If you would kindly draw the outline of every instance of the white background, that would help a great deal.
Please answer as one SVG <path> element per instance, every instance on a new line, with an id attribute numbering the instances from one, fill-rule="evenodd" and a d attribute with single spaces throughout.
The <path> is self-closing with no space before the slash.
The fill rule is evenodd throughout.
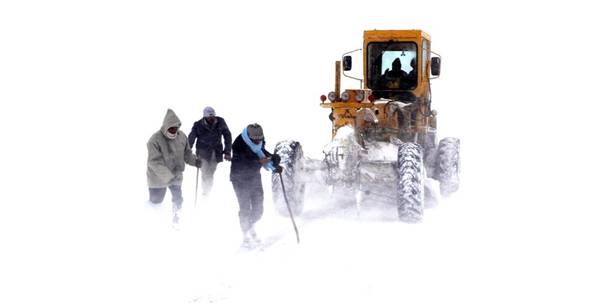
<path id="1" fill-rule="evenodd" d="M 323 300 L 303 296 L 304 300 L 399 303 L 408 297 L 417 302 L 520 303 L 553 302 L 604 303 L 605 272 L 603 175 L 605 150 L 602 137 L 604 104 L 603 77 L 605 45 L 600 28 L 604 28 L 603 11 L 590 1 L 496 1 L 344 1 L 323 3 L 248 1 L 126 1 L 3 1 L 0 5 L 0 87 L 2 147 L 0 222 L 0 298 L 2 303 L 80 303 L 203 302 L 214 296 L 232 304 L 246 298 L 247 278 L 252 282 L 251 302 L 287 301 L 280 292 L 271 296 L 257 287 L 283 282 L 270 274 L 291 275 L 312 294 L 324 294 Z M 186 206 L 191 224 L 178 233 L 157 229 L 145 202 L 147 195 L 145 171 L 147 138 L 160 127 L 167 107 L 176 111 L 186 133 L 208 104 L 227 120 L 234 136 L 251 121 L 263 125 L 270 149 L 279 139 L 300 139 L 308 156 L 317 156 L 331 135 L 327 111 L 318 107 L 319 97 L 334 88 L 334 62 L 345 52 L 361 47 L 363 29 L 422 29 L 432 36 L 432 49 L 442 55 L 442 75 L 432 86 L 435 109 L 439 110 L 439 135 L 461 137 L 464 173 L 461 192 L 429 212 L 421 225 L 328 220 L 307 226 L 307 246 L 281 246 L 283 253 L 244 257 L 231 255 L 238 243 L 234 195 L 227 178 L 228 165 L 220 164 L 213 200 L 196 212 Z M 280 219 L 272 219 L 270 192 L 266 192 L 265 233 L 291 229 Z M 187 168 L 184 189 L 190 207 L 196 170 Z M 356 82 L 345 82 L 343 87 L 356 87 Z"/>

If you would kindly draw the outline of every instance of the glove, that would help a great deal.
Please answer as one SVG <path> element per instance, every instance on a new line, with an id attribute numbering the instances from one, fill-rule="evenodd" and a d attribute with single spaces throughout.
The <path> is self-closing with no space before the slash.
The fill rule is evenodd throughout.
<path id="1" fill-rule="evenodd" d="M 232 158 L 230 153 L 229 152 L 225 152 L 224 155 L 224 159 L 227 161 L 231 161 Z"/>
<path id="2" fill-rule="evenodd" d="M 274 154 L 271 156 L 271 160 L 274 167 L 278 167 L 281 161 L 281 157 L 277 154 Z"/>
<path id="3" fill-rule="evenodd" d="M 278 165 L 277 165 L 273 171 L 273 173 L 277 173 L 278 174 L 282 173 L 283 169 L 283 167 L 282 167 Z"/>
<path id="4" fill-rule="evenodd" d="M 198 157 L 195 161 L 195 165 L 197 168 L 201 168 L 202 162 L 203 161 L 199 158 Z"/>

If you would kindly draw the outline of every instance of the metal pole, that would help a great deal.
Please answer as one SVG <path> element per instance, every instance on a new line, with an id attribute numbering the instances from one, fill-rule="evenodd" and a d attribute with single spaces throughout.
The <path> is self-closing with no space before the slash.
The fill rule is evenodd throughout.
<path id="1" fill-rule="evenodd" d="M 283 181 L 281 172 L 278 172 L 283 192 L 285 202 L 287 206 L 288 211 L 293 225 L 296 235 L 297 241 L 297 243 L 300 243 L 299 233 L 292 213 L 290 205 L 287 198 L 286 193 L 285 187 Z"/>
<path id="2" fill-rule="evenodd" d="M 199 178 L 200 168 L 197 168 L 196 181 L 195 191 L 195 195 L 194 208 L 196 207 L 197 203 L 198 188 L 198 184 Z"/>

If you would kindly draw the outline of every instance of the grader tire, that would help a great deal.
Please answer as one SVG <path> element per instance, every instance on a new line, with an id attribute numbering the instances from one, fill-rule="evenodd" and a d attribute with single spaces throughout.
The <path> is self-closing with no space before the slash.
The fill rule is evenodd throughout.
<path id="1" fill-rule="evenodd" d="M 423 216 L 424 202 L 424 182 L 423 159 L 423 154 L 422 147 L 415 143 L 408 142 L 398 147 L 398 176 L 397 193 L 398 215 L 399 219 L 404 222 L 413 223 L 421 221 Z"/>
<path id="2" fill-rule="evenodd" d="M 438 146 L 437 173 L 438 180 L 440 183 L 440 191 L 442 196 L 446 197 L 458 190 L 459 186 L 460 159 L 459 154 L 460 144 L 460 140 L 456 138 L 448 137 L 441 140 Z"/>
<path id="3" fill-rule="evenodd" d="M 287 199 L 294 216 L 302 213 L 303 209 L 304 201 L 305 185 L 303 180 L 304 166 L 303 150 L 299 142 L 288 140 L 277 142 L 274 152 L 282 157 L 280 165 L 283 167 L 282 177 Z M 278 213 L 283 216 L 289 216 L 288 209 L 285 201 L 279 174 L 272 174 L 272 196 L 275 207 Z"/>

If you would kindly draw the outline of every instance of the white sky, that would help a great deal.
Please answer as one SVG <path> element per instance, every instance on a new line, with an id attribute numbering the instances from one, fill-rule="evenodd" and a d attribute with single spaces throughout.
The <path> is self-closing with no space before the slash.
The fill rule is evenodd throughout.
<path id="1" fill-rule="evenodd" d="M 274 276 L 287 276 L 289 267 L 308 275 L 315 264 L 322 277 L 299 281 L 335 300 L 350 286 L 356 287 L 351 299 L 392 303 L 400 279 L 418 288 L 407 293 L 420 303 L 466 302 L 470 303 L 553 302 L 604 303 L 605 272 L 603 176 L 605 151 L 601 133 L 604 109 L 603 77 L 605 44 L 600 29 L 605 27 L 603 13 L 593 1 L 499 1 L 371 1 L 300 2 L 236 1 L 119 1 L 4 1 L 0 3 L 0 127 L 5 133 L 2 149 L 0 221 L 0 303 L 70 303 L 137 302 L 141 295 L 165 304 L 205 296 L 203 289 L 225 290 L 227 301 L 238 302 L 250 273 L 238 273 L 238 263 L 268 266 L 267 282 L 280 283 Z M 225 163 L 219 169 L 214 204 L 190 213 L 190 229 L 178 235 L 154 227 L 153 212 L 143 207 L 147 196 L 145 170 L 147 138 L 160 127 L 166 107 L 175 110 L 187 132 L 208 104 L 226 119 L 234 135 L 251 121 L 263 125 L 270 149 L 279 139 L 300 139 L 307 156 L 317 156 L 330 138 L 328 111 L 319 107 L 319 96 L 334 89 L 334 63 L 343 53 L 361 47 L 363 29 L 423 29 L 432 36 L 432 50 L 442 55 L 442 75 L 432 87 L 440 135 L 461 137 L 464 173 L 461 194 L 428 212 L 424 224 L 404 228 L 392 222 L 362 221 L 366 226 L 334 218 L 302 230 L 308 243 L 300 247 L 287 246 L 250 260 L 224 257 L 236 239 L 237 221 L 229 204 L 235 204 Z M 373 260 L 386 268 L 397 253 L 409 254 L 410 274 L 397 275 L 374 267 Z M 271 193 L 266 192 L 265 231 L 269 234 L 289 226 L 271 214 Z M 356 247 L 356 239 L 339 246 L 330 241 L 356 231 L 371 245 Z M 183 192 L 192 200 L 195 171 L 188 167 Z M 378 277 L 376 284 L 353 280 L 352 268 L 367 278 Z M 412 245 L 410 250 L 389 246 L 397 241 Z M 358 253 L 342 260 L 336 255 L 351 251 Z M 184 274 L 191 282 L 186 288 L 179 285 Z M 387 240 L 373 244 L 374 232 Z M 195 240 L 211 241 L 210 251 Z M 347 80 L 341 88 L 358 86 Z M 172 290 L 186 290 L 180 298 Z M 279 292 L 266 300 L 280 300 Z M 332 290 L 325 286 L 341 280 Z M 289 265 L 280 268 L 272 259 Z M 160 297 L 156 289 L 167 290 Z"/>

